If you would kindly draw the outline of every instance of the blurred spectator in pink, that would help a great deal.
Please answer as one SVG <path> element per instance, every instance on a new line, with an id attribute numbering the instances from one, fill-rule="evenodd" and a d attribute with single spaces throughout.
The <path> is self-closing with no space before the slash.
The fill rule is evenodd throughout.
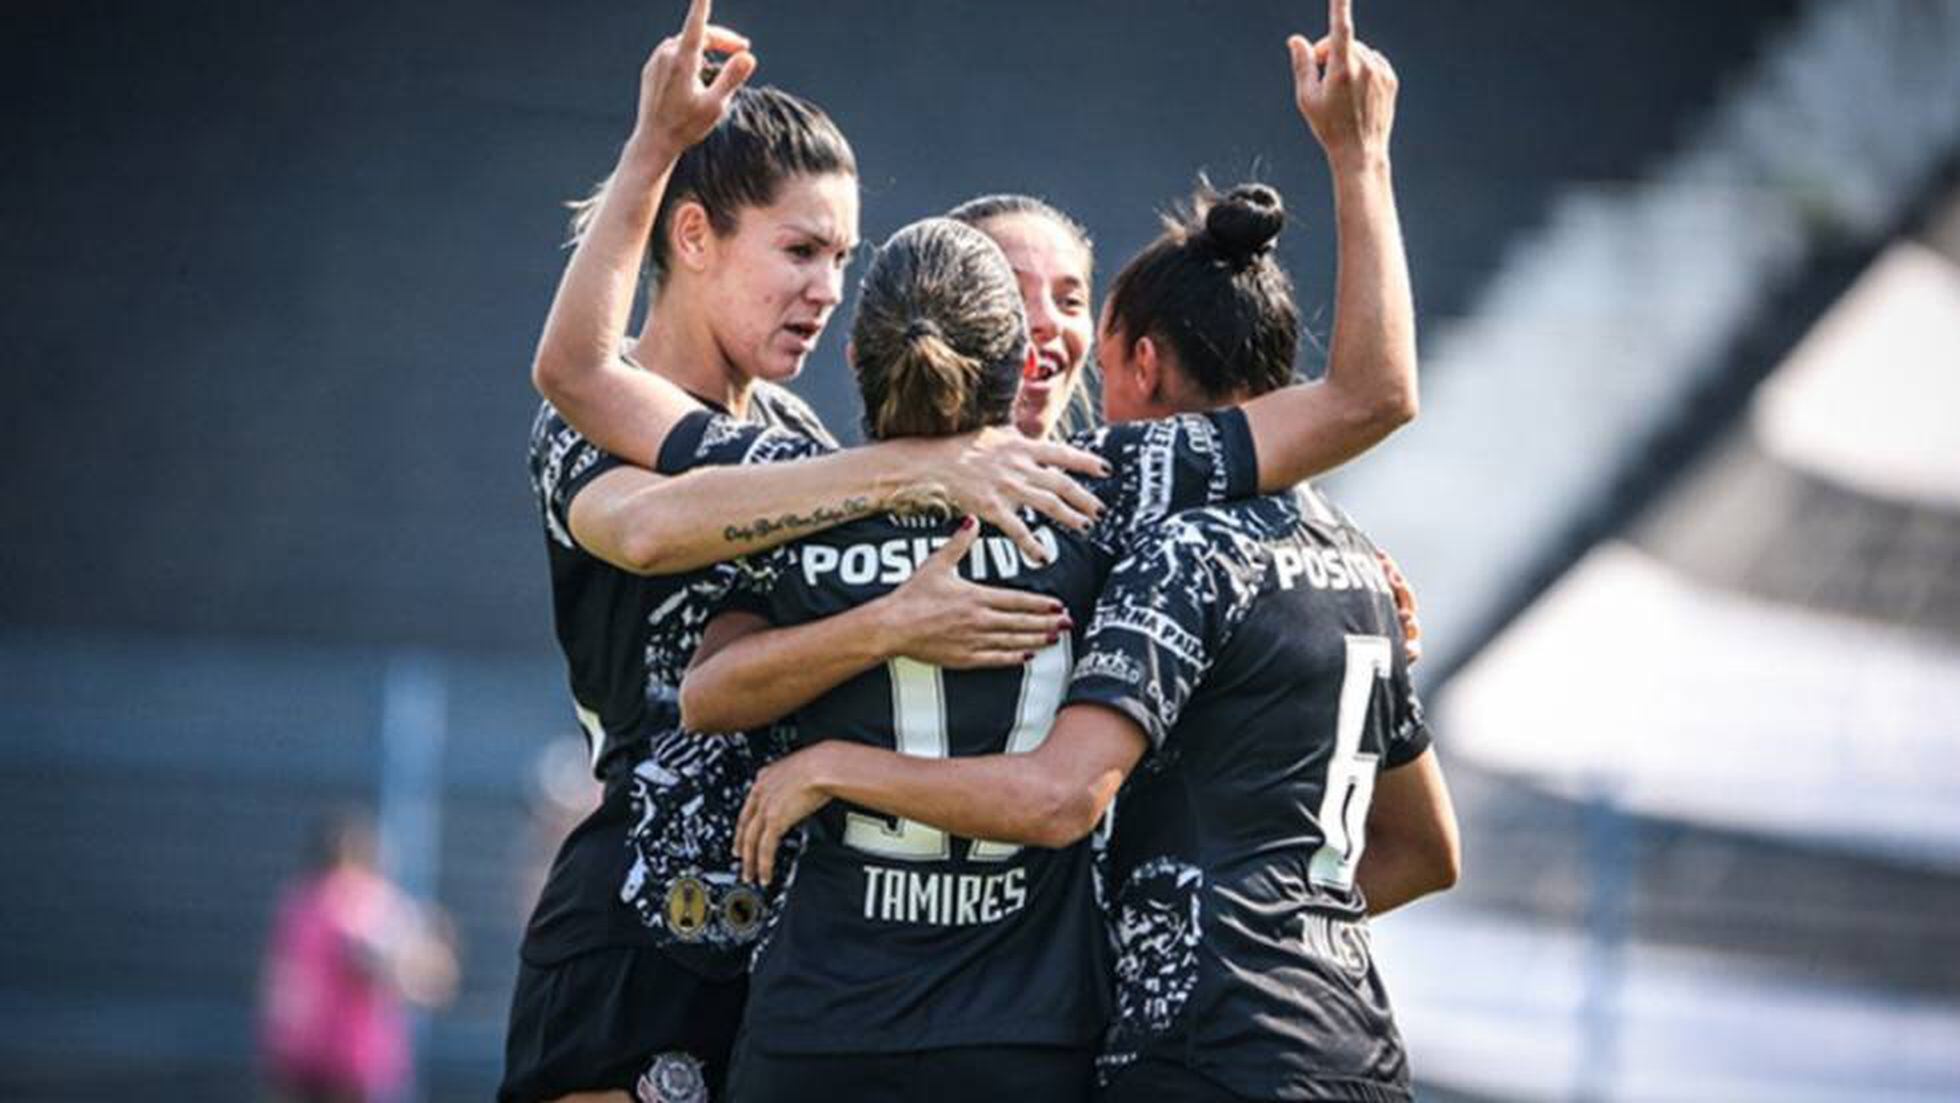
<path id="1" fill-rule="evenodd" d="M 262 980 L 260 1037 L 265 1068 L 275 1097 L 295 1103 L 393 1103 L 403 1097 L 410 1079 L 411 1059 L 407 1005 L 430 1007 L 446 1004 L 454 995 L 458 974 L 450 924 L 438 911 L 420 905 L 377 872 L 374 830 L 369 818 L 356 812 L 331 816 L 316 830 L 310 870 L 284 894 L 269 944 Z"/>

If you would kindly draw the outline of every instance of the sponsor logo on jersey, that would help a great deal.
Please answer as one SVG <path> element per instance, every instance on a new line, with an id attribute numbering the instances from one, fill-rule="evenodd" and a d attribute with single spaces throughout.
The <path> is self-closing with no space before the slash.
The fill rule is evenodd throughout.
<path id="1" fill-rule="evenodd" d="M 801 569 L 806 583 L 813 587 L 832 579 L 852 587 L 870 584 L 896 585 L 905 582 L 930 556 L 948 541 L 949 537 L 920 535 L 836 546 L 812 542 L 801 547 Z M 961 574 L 976 582 L 1008 580 L 1043 569 L 1027 560 L 1018 545 L 1009 537 L 992 535 L 979 538 L 960 565 Z M 1034 528 L 1034 535 L 1051 564 L 1060 557 L 1055 533 L 1045 526 Z"/>
<path id="2" fill-rule="evenodd" d="M 1376 557 L 1364 551 L 1338 548 L 1310 546 L 1300 542 L 1286 542 L 1273 546 L 1272 551 L 1278 586 L 1285 590 L 1292 590 L 1303 584 L 1318 590 L 1340 591 L 1364 589 L 1386 596 L 1392 593 L 1384 569 Z"/>
<path id="3" fill-rule="evenodd" d="M 1140 685 L 1145 678 L 1141 664 L 1128 654 L 1112 651 L 1097 651 L 1089 654 L 1079 661 L 1073 672 L 1073 679 L 1077 681 L 1099 677 L 1112 679 L 1128 685 Z"/>
<path id="4" fill-rule="evenodd" d="M 994 875 L 933 872 L 865 865 L 864 917 L 868 920 L 949 926 L 991 924 L 1021 911 L 1027 903 L 1026 870 L 1020 866 Z"/>

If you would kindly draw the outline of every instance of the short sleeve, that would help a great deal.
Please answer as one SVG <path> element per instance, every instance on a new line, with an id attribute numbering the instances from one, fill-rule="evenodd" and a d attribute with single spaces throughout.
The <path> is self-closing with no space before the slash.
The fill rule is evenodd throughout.
<path id="1" fill-rule="evenodd" d="M 1093 703 L 1117 710 L 1141 725 L 1154 748 L 1161 748 L 1219 652 L 1245 617 L 1260 590 L 1266 567 L 1260 545 L 1200 516 L 1186 514 L 1136 533 L 1132 550 L 1108 574 L 1073 674 L 1066 704 Z"/>
<path id="2" fill-rule="evenodd" d="M 1402 638 L 1398 630 L 1394 638 L 1394 645 L 1397 649 L 1390 684 L 1390 728 L 1385 741 L 1383 768 L 1390 769 L 1405 765 L 1417 758 L 1432 745 L 1432 739 L 1421 702 L 1411 680 Z"/>
<path id="3" fill-rule="evenodd" d="M 698 467 L 759 464 L 791 461 L 825 454 L 835 449 L 819 441 L 785 429 L 767 427 L 704 409 L 688 413 L 668 432 L 657 459 L 657 472 L 666 475 L 677 475 Z"/>
<path id="4" fill-rule="evenodd" d="M 719 608 L 721 612 L 736 611 L 752 613 L 773 621 L 772 598 L 781 580 L 790 572 L 800 569 L 800 544 L 790 543 L 737 558 L 728 564 L 733 572 L 730 586 Z"/>
<path id="5" fill-rule="evenodd" d="M 576 495 L 599 476 L 626 463 L 586 439 L 548 403 L 541 406 L 532 430 L 529 461 L 533 489 L 543 512 L 545 525 L 551 540 L 566 548 L 576 547 L 569 526 L 569 508 Z"/>
<path id="6" fill-rule="evenodd" d="M 1105 554 L 1120 556 L 1128 549 L 1133 534 L 1180 511 L 1246 498 L 1258 493 L 1258 466 L 1254 441 L 1243 411 L 1230 409 L 1103 427 L 1072 442 L 1105 458 L 1112 470 L 1111 476 L 1089 482 L 1087 487 L 1103 501 L 1104 510 L 1088 537 Z"/>

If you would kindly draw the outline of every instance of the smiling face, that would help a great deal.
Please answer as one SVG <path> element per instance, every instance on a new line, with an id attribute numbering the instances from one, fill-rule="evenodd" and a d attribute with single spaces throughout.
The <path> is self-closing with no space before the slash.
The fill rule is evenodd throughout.
<path id="1" fill-rule="evenodd" d="M 1019 212 L 992 217 L 976 226 L 1000 245 L 1016 275 L 1026 311 L 1035 361 L 1023 378 L 1013 417 L 1016 428 L 1029 437 L 1046 437 L 1058 422 L 1078 381 L 1094 336 L 1094 320 L 1090 304 L 1090 276 L 1092 259 L 1087 248 L 1070 229 L 1048 216 L 1032 212 Z"/>
<path id="2" fill-rule="evenodd" d="M 715 342 L 735 369 L 748 377 L 781 383 L 797 376 L 841 299 L 845 269 L 859 242 L 857 178 L 845 173 L 792 177 L 783 182 L 773 203 L 737 211 L 735 230 L 726 236 L 714 234 L 701 272 L 707 302 L 715 303 L 710 324 Z"/>

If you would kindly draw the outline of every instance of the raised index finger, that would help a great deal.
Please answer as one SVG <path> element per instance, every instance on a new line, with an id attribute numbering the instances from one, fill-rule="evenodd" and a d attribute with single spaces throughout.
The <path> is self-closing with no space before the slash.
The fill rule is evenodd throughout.
<path id="1" fill-rule="evenodd" d="M 699 54 L 702 49 L 711 12 L 712 0 L 691 0 L 680 39 L 681 48 L 684 54 Z"/>
<path id="2" fill-rule="evenodd" d="M 1330 0 L 1329 13 L 1330 33 L 1334 46 L 1338 49 L 1347 46 L 1353 40 L 1352 9 L 1352 0 Z"/>

